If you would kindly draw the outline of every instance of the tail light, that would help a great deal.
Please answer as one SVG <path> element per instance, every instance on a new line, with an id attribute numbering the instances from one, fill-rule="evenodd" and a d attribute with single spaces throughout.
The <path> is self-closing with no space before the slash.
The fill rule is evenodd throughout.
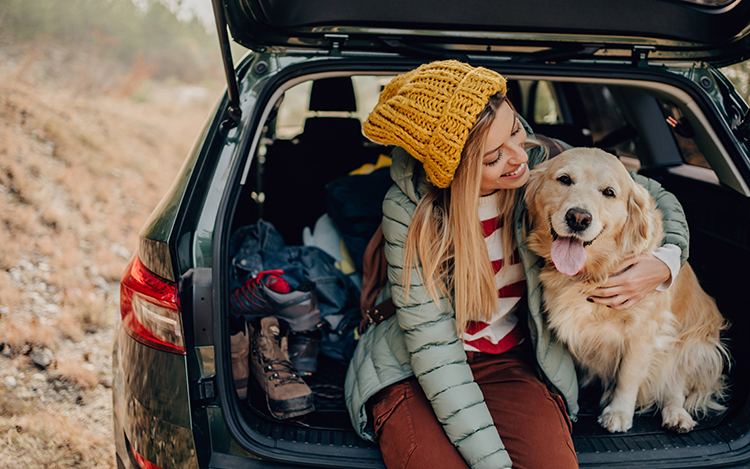
<path id="1" fill-rule="evenodd" d="M 141 455 L 135 451 L 132 447 L 128 441 L 127 443 L 130 451 L 134 459 L 140 468 L 145 469 L 162 469 L 162 468 L 150 462 Z"/>
<path id="2" fill-rule="evenodd" d="M 181 354 L 185 354 L 185 350 L 179 303 L 176 284 L 161 278 L 152 273 L 144 266 L 136 255 L 131 261 L 121 281 L 121 309 L 122 325 L 125 331 L 134 339 L 150 347 L 165 351 Z"/>

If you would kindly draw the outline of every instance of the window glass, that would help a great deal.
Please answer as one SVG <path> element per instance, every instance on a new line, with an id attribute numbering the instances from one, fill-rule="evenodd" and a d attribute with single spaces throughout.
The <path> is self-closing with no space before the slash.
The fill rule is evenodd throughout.
<path id="1" fill-rule="evenodd" d="M 302 132 L 305 118 L 314 114 L 309 109 L 310 94 L 312 87 L 312 81 L 306 81 L 291 88 L 285 91 L 283 102 L 279 108 L 276 126 L 276 137 L 283 139 L 291 139 Z"/>
<path id="2" fill-rule="evenodd" d="M 303 82 L 285 91 L 283 101 L 279 109 L 276 126 L 276 137 L 282 139 L 292 139 L 303 131 L 305 119 L 312 116 L 337 117 L 355 117 L 363 122 L 377 103 L 380 92 L 385 85 L 394 77 L 390 76 L 351 76 L 357 107 L 356 112 L 327 112 L 323 111 L 317 112 L 309 110 L 310 95 L 312 88 L 312 81 Z"/>
<path id="3" fill-rule="evenodd" d="M 711 169 L 710 165 L 694 141 L 695 131 L 690 120 L 682 112 L 680 108 L 675 103 L 668 101 L 661 102 L 665 119 L 677 143 L 685 163 L 691 165 Z"/>
<path id="4" fill-rule="evenodd" d="M 615 131 L 628 125 L 626 120 L 609 87 L 605 85 L 582 83 L 577 85 L 585 108 L 589 123 L 589 127 L 592 133 L 592 138 L 596 142 L 601 140 Z"/>
<path id="5" fill-rule="evenodd" d="M 535 87 L 533 109 L 533 122 L 539 124 L 561 124 L 563 121 L 556 95 L 552 86 L 546 81 L 538 81 Z"/>
<path id="6" fill-rule="evenodd" d="M 624 164 L 631 170 L 639 170 L 640 162 L 637 156 L 634 139 L 638 133 L 627 121 L 611 89 L 607 85 L 587 83 L 581 83 L 577 85 L 588 120 L 591 133 L 595 145 L 617 155 Z"/>

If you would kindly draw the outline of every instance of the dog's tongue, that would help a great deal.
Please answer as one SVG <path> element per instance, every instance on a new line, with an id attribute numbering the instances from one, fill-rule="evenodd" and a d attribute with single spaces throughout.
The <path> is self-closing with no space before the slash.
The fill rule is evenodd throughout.
<path id="1" fill-rule="evenodd" d="M 574 275 L 581 271 L 586 260 L 586 254 L 581 240 L 571 237 L 567 238 L 561 237 L 552 242 L 550 254 L 553 262 L 558 271 L 566 275 Z"/>

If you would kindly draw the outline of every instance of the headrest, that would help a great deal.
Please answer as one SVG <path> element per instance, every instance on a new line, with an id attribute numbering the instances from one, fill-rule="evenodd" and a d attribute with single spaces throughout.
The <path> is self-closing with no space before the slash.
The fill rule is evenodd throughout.
<path id="1" fill-rule="evenodd" d="M 305 120 L 304 131 L 299 137 L 306 142 L 313 142 L 317 141 L 330 142 L 362 142 L 364 138 L 361 132 L 361 122 L 356 118 L 316 117 L 310 117 Z"/>
<path id="2" fill-rule="evenodd" d="M 313 81 L 309 107 L 309 111 L 327 111 L 356 112 L 356 101 L 352 82 L 350 77 L 331 77 Z"/>

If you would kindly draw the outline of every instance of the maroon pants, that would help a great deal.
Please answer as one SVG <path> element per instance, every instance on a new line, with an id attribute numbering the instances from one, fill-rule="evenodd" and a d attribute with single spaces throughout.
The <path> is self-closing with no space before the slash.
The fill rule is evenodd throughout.
<path id="1" fill-rule="evenodd" d="M 557 469 L 578 468 L 577 459 L 571 437 L 571 427 L 562 398 L 550 392 L 538 379 L 522 345 L 502 354 L 496 355 L 468 352 L 468 359 L 476 381 L 480 387 L 497 429 L 512 460 L 514 469 L 533 469 L 552 468 Z M 375 428 L 375 434 L 388 469 L 420 469 L 467 468 L 467 464 L 445 434 L 416 378 L 412 377 L 381 390 L 367 402 Z"/>

